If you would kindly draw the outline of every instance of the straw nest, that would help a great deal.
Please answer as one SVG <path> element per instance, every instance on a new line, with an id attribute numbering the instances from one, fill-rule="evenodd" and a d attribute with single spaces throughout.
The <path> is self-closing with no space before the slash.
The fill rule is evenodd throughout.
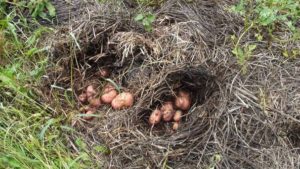
<path id="1" fill-rule="evenodd" d="M 106 82 L 96 77 L 95 73 L 99 68 L 106 67 L 112 71 L 111 79 L 119 85 L 134 93 L 135 97 L 134 107 L 126 110 L 115 111 L 108 107 L 103 107 L 96 113 L 100 116 L 89 123 L 76 119 L 75 127 L 86 139 L 91 149 L 94 145 L 105 144 L 111 151 L 110 155 L 92 154 L 96 161 L 101 161 L 105 168 L 160 168 L 166 166 L 174 168 L 206 168 L 210 167 L 225 168 L 296 168 L 299 164 L 300 121 L 299 117 L 300 103 L 300 80 L 299 59 L 289 60 L 282 58 L 278 44 L 273 44 L 271 54 L 267 42 L 257 42 L 258 48 L 253 57 L 247 64 L 247 73 L 243 75 L 240 68 L 231 52 L 232 44 L 229 38 L 231 34 L 240 34 L 243 28 L 241 19 L 229 13 L 226 9 L 232 1 L 214 1 L 208 0 L 188 2 L 173 0 L 169 0 L 158 9 L 153 12 L 157 14 L 153 32 L 145 32 L 142 26 L 133 20 L 135 10 L 130 8 L 124 4 L 111 2 L 100 5 L 94 5 L 85 16 L 71 21 L 70 25 L 60 27 L 51 39 L 52 45 L 51 56 L 53 64 L 45 81 L 46 85 L 45 98 L 51 104 L 61 108 L 68 118 L 74 122 L 76 115 L 80 106 L 76 103 L 71 104 L 68 100 L 66 94 L 75 97 L 89 84 L 93 84 L 101 88 Z M 157 106 L 174 95 L 173 90 L 183 88 L 192 92 L 193 106 L 185 116 L 178 131 L 172 131 L 170 123 L 162 123 L 152 128 L 147 121 L 151 111 Z M 70 142 L 70 148 L 77 150 L 72 142 L 74 135 L 68 135 Z M 61 91 L 58 87 L 66 89 L 72 88 L 71 92 Z M 249 32 L 247 39 L 254 39 Z"/>

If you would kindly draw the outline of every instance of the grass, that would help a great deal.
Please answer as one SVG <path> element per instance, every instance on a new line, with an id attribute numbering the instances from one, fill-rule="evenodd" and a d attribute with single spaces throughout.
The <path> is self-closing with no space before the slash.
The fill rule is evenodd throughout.
<path id="1" fill-rule="evenodd" d="M 51 8 L 47 1 L 30 1 L 29 5 L 18 1 L 13 4 L 11 3 L 8 11 L 8 1 L 0 1 L 1 5 L 0 10 L 0 105 L 0 168 L 18 168 L 22 169 L 31 168 L 89 168 L 94 165 L 85 150 L 72 152 L 70 147 L 67 147 L 69 141 L 66 136 L 74 133 L 74 131 L 64 123 L 66 117 L 55 112 L 45 104 L 37 101 L 40 100 L 35 88 L 40 82 L 41 78 L 45 73 L 48 63 L 46 51 L 48 47 L 38 46 L 40 39 L 44 34 L 52 31 L 51 29 L 40 25 L 36 22 L 34 17 L 43 16 L 48 16 L 38 12 L 42 9 L 35 8 Z M 32 17 L 30 23 L 20 12 L 28 7 L 31 7 Z M 53 16 L 53 8 L 50 13 Z"/>
<path id="2" fill-rule="evenodd" d="M 281 43 L 282 51 L 282 55 L 287 58 L 295 58 L 300 56 L 300 50 L 297 48 L 289 48 L 285 46 L 289 43 L 293 43 L 300 40 L 300 30 L 297 26 L 300 18 L 300 11 L 299 2 L 295 0 L 240 0 L 237 4 L 233 5 L 230 10 L 235 13 L 243 17 L 244 21 L 244 30 L 238 38 L 233 34 L 232 38 L 234 45 L 232 52 L 236 56 L 238 63 L 241 67 L 243 73 L 245 74 L 247 71 L 246 67 L 247 63 L 251 56 L 256 47 L 256 44 L 248 44 L 248 42 L 241 44 L 240 42 L 244 35 L 247 33 L 253 34 L 254 37 L 256 37 L 257 42 L 261 42 L 265 39 L 271 43 Z M 281 37 L 276 35 L 276 31 L 285 32 L 289 37 Z"/>

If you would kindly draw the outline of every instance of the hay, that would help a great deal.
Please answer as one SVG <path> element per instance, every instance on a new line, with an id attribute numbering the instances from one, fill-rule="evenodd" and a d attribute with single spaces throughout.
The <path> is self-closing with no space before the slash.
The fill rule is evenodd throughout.
<path id="1" fill-rule="evenodd" d="M 62 28 L 51 40 L 55 42 L 52 46 L 52 61 L 57 65 L 49 71 L 47 84 L 68 88 L 72 87 L 75 97 L 89 83 L 95 84 L 101 88 L 105 82 L 101 81 L 94 75 L 95 71 L 102 67 L 108 67 L 112 72 L 112 80 L 134 93 L 136 98 L 135 106 L 129 110 L 113 111 L 108 107 L 104 107 L 97 113 L 101 116 L 89 123 L 77 120 L 76 127 L 85 137 L 91 147 L 103 143 L 109 147 L 112 153 L 108 156 L 98 154 L 95 159 L 104 161 L 104 168 L 162 168 L 166 164 L 173 168 L 206 168 L 214 166 L 220 168 L 297 168 L 300 162 L 299 151 L 299 138 L 300 82 L 300 60 L 296 59 L 292 61 L 282 58 L 276 44 L 272 44 L 274 49 L 271 56 L 265 41 L 257 45 L 259 50 L 248 65 L 248 73 L 244 76 L 231 53 L 231 42 L 227 39 L 231 34 L 240 32 L 242 28 L 239 18 L 228 13 L 225 9 L 232 2 L 222 1 L 200 1 L 189 3 L 184 1 L 168 0 L 157 12 L 158 18 L 152 33 L 147 33 L 143 31 L 142 27 L 133 21 L 131 11 L 121 4 L 117 5 L 112 2 L 92 8 L 87 17 L 75 21 L 70 26 Z M 171 129 L 171 124 L 165 123 L 151 128 L 147 122 L 151 110 L 164 101 L 170 99 L 175 95 L 172 91 L 179 88 L 190 90 L 193 94 L 193 107 L 185 116 L 179 130 L 175 133 Z M 65 111 L 73 112 L 80 106 L 67 105 L 67 101 L 63 100 L 63 94 L 52 89 L 46 97 L 49 101 L 60 96 L 61 103 L 52 103 L 52 105 L 61 105 Z M 68 117 L 73 116 L 69 112 Z"/>

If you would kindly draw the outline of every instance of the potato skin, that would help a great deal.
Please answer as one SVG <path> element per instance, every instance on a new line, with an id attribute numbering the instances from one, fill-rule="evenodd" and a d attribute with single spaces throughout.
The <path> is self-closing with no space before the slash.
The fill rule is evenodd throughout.
<path id="1" fill-rule="evenodd" d="M 118 93 L 112 85 L 108 84 L 109 85 L 106 85 L 103 91 L 103 95 L 101 97 L 101 101 L 106 104 L 111 104 L 112 100 L 118 95 Z"/>
<path id="2" fill-rule="evenodd" d="M 175 122 L 179 122 L 181 120 L 182 116 L 182 111 L 181 110 L 177 110 L 174 115 L 173 119 Z"/>
<path id="3" fill-rule="evenodd" d="M 171 102 L 166 102 L 162 105 L 161 109 L 162 113 L 162 116 L 163 120 L 167 122 L 172 120 L 172 119 L 174 115 L 174 110 L 173 103 Z"/>
<path id="4" fill-rule="evenodd" d="M 155 109 L 151 114 L 149 118 L 149 123 L 152 125 L 158 124 L 161 120 L 162 116 L 162 113 L 159 109 Z"/>
<path id="5" fill-rule="evenodd" d="M 116 110 L 119 110 L 123 108 L 124 106 L 124 101 L 117 99 L 117 96 L 111 103 L 112 108 Z"/>
<path id="6" fill-rule="evenodd" d="M 175 101 L 175 105 L 178 109 L 186 111 L 186 110 L 190 109 L 191 105 L 191 98 L 189 93 L 184 91 L 179 91 L 177 96 L 176 97 Z"/>
<path id="7" fill-rule="evenodd" d="M 92 98 L 94 99 L 89 99 L 90 106 L 95 108 L 99 108 L 101 105 L 101 100 L 98 98 Z"/>
<path id="8" fill-rule="evenodd" d="M 84 114 L 89 115 L 95 114 L 96 110 L 96 109 L 91 107 L 87 107 L 85 108 L 86 112 L 86 113 Z M 83 116 L 83 119 L 88 121 L 93 119 L 93 116 Z"/>
<path id="9" fill-rule="evenodd" d="M 113 109 L 118 110 L 126 108 L 132 107 L 134 102 L 134 98 L 133 94 L 132 94 L 128 92 L 125 92 L 118 94 L 113 100 L 111 103 L 111 104 L 113 108 Z"/>
<path id="10" fill-rule="evenodd" d="M 125 106 L 128 107 L 132 107 L 134 102 L 134 98 L 133 94 L 128 92 L 124 92 L 125 97 L 126 95 L 126 99 Z"/>
<path id="11" fill-rule="evenodd" d="M 97 73 L 97 74 L 99 77 L 103 77 L 106 78 L 110 76 L 110 71 L 106 68 L 101 68 Z"/>
<path id="12" fill-rule="evenodd" d="M 93 86 L 91 85 L 89 85 L 86 90 L 86 94 L 88 99 L 94 96 L 95 94 L 96 96 L 96 92 Z"/>
<path id="13" fill-rule="evenodd" d="M 167 110 L 163 111 L 162 115 L 163 113 L 163 119 L 166 123 L 167 122 L 171 121 L 174 115 L 174 111 Z"/>
<path id="14" fill-rule="evenodd" d="M 169 102 L 166 102 L 162 105 L 161 110 L 162 111 L 168 110 L 173 111 L 174 111 L 174 107 L 172 102 L 168 101 Z"/>
<path id="15" fill-rule="evenodd" d="M 180 123 L 178 122 L 174 122 L 172 128 L 172 129 L 176 131 L 176 129 L 177 131 L 180 125 Z"/>

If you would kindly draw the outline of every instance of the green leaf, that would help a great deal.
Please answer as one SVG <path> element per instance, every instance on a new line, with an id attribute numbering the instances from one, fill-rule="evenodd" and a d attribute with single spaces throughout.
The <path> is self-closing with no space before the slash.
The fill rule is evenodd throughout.
<path id="1" fill-rule="evenodd" d="M 47 20 L 47 14 L 45 12 L 41 12 L 37 15 L 40 17 Z"/>
<path id="2" fill-rule="evenodd" d="M 37 5 L 33 5 L 32 10 L 33 11 L 31 15 L 32 15 L 32 17 L 36 18 L 36 17 L 41 15 L 42 11 L 44 8 L 45 7 L 43 3 L 38 3 Z"/>
<path id="3" fill-rule="evenodd" d="M 155 15 L 152 14 L 148 14 L 146 18 L 148 21 L 149 22 L 151 23 L 155 21 Z"/>
<path id="4" fill-rule="evenodd" d="M 263 36 L 261 34 L 257 33 L 256 32 L 255 36 L 258 41 L 262 41 L 263 40 Z"/>
<path id="5" fill-rule="evenodd" d="M 249 45 L 248 47 L 248 51 L 251 52 L 255 49 L 256 49 L 257 45 L 253 44 L 254 45 Z"/>
<path id="6" fill-rule="evenodd" d="M 284 57 L 288 58 L 289 56 L 289 54 L 287 50 L 284 50 L 282 53 Z"/>
<path id="7" fill-rule="evenodd" d="M 43 140 L 44 140 L 44 137 L 47 129 L 49 128 L 51 124 L 52 124 L 56 122 L 52 119 L 51 119 L 46 123 L 45 128 L 44 126 L 39 136 L 40 139 Z"/>
<path id="8" fill-rule="evenodd" d="M 148 32 L 152 32 L 153 29 L 151 25 L 147 25 L 146 27 L 145 25 L 145 30 Z"/>
<path id="9" fill-rule="evenodd" d="M 146 19 L 144 19 L 142 23 L 144 26 L 150 26 L 152 24 Z"/>
<path id="10" fill-rule="evenodd" d="M 134 20 L 136 21 L 140 21 L 144 19 L 144 15 L 142 14 L 138 14 L 135 18 Z"/>
<path id="11" fill-rule="evenodd" d="M 291 31 L 295 31 L 296 29 L 292 22 L 291 21 L 287 21 L 286 24 Z"/>
<path id="12" fill-rule="evenodd" d="M 49 2 L 46 3 L 46 8 L 49 12 L 49 14 L 52 18 L 53 17 L 56 15 L 56 10 L 54 6 Z"/>
<path id="13" fill-rule="evenodd" d="M 76 145 L 81 149 L 85 150 L 87 146 L 85 142 L 80 138 L 77 138 L 75 141 Z"/>
<path id="14" fill-rule="evenodd" d="M 2 85 L 12 87 L 15 89 L 16 89 L 15 83 L 14 76 L 12 73 L 3 71 L 4 72 L 0 72 L 0 85 Z"/>
<path id="15" fill-rule="evenodd" d="M 235 42 L 237 38 L 235 35 L 232 35 L 230 36 L 231 40 Z"/>
<path id="16" fill-rule="evenodd" d="M 9 31 L 10 31 L 14 38 L 17 44 L 19 44 L 20 43 L 18 39 L 18 36 L 16 32 L 16 28 L 14 24 L 10 23 L 8 23 L 8 27 L 7 27 Z"/>
<path id="17" fill-rule="evenodd" d="M 234 13 L 241 14 L 239 15 L 244 15 L 246 10 L 245 9 L 245 4 L 244 0 L 241 0 L 237 5 L 233 6 L 231 6 L 231 8 L 229 10 Z"/>
<path id="18" fill-rule="evenodd" d="M 260 23 L 264 26 L 266 26 L 276 21 L 276 12 L 273 10 L 267 7 L 264 7 L 260 10 L 259 15 Z"/>
<path id="19" fill-rule="evenodd" d="M 237 56 L 237 52 L 238 54 L 237 49 L 238 48 L 234 48 L 232 51 L 233 54 Z"/>

